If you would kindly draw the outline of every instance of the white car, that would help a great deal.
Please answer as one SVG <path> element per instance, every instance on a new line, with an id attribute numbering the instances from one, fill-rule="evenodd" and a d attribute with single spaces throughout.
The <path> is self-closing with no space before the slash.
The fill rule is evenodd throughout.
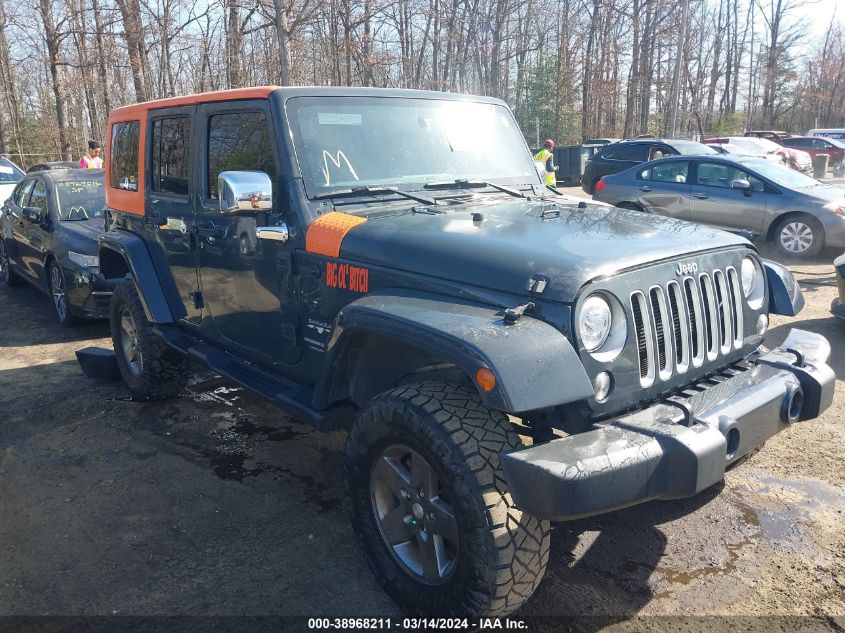
<path id="1" fill-rule="evenodd" d="M 0 157 L 0 204 L 4 203 L 11 195 L 18 182 L 22 180 L 25 174 L 19 167 L 9 160 L 4 157 Z"/>

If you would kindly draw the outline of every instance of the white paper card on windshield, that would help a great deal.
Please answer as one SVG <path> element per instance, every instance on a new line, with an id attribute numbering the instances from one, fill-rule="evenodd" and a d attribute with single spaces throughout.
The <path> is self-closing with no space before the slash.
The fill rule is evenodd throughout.
<path id="1" fill-rule="evenodd" d="M 359 113 L 340 113 L 318 112 L 318 123 L 321 125 L 362 125 L 362 115 Z"/>

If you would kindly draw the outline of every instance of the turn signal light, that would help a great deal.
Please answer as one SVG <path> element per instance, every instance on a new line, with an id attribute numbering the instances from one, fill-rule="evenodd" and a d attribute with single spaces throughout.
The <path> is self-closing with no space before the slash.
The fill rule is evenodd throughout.
<path id="1" fill-rule="evenodd" d="M 477 385 L 485 392 L 490 392 L 496 387 L 496 379 L 494 373 L 489 369 L 485 367 L 477 369 L 475 377 Z"/>

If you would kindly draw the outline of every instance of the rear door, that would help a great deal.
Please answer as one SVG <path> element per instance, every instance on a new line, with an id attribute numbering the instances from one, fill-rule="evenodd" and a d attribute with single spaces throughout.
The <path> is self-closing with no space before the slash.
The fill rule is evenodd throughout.
<path id="1" fill-rule="evenodd" d="M 616 147 L 609 148 L 603 155 L 604 162 L 600 167 L 601 175 L 617 173 L 624 171 L 647 160 L 649 145 L 644 143 L 621 143 Z"/>
<path id="2" fill-rule="evenodd" d="M 689 219 L 690 203 L 689 199 L 691 187 L 688 181 L 688 176 L 690 172 L 690 160 L 662 159 L 637 170 L 636 187 L 636 193 L 639 204 L 645 209 L 667 216 L 685 220 Z"/>
<path id="3" fill-rule="evenodd" d="M 258 238 L 257 228 L 292 222 L 282 185 L 286 178 L 279 171 L 279 161 L 268 100 L 209 103 L 198 106 L 196 119 L 200 132 L 201 197 L 197 206 L 196 227 L 202 292 L 209 319 L 204 315 L 203 324 L 208 336 L 217 339 L 222 345 L 265 364 L 282 365 L 295 363 L 300 355 L 297 288 L 293 275 L 293 240 L 283 242 Z M 273 184 L 273 210 L 242 216 L 221 214 L 218 196 L 218 175 L 225 171 L 261 171 L 269 176 Z"/>
<path id="4" fill-rule="evenodd" d="M 157 219 L 147 229 L 161 246 L 168 260 L 169 270 L 187 312 L 186 321 L 199 326 L 201 316 L 201 303 L 197 295 L 199 288 L 196 241 L 192 231 L 194 224 L 195 179 L 192 167 L 195 163 L 193 154 L 193 118 L 195 107 L 190 106 L 152 111 L 147 125 L 146 138 L 148 172 L 147 185 L 147 212 Z"/>
<path id="5" fill-rule="evenodd" d="M 730 163 L 701 160 L 693 162 L 696 167 L 690 195 L 690 220 L 729 230 L 748 230 L 756 234 L 761 233 L 767 202 L 767 196 L 765 183 L 748 172 Z M 733 182 L 738 180 L 748 180 L 751 186 L 750 190 L 733 189 Z"/>

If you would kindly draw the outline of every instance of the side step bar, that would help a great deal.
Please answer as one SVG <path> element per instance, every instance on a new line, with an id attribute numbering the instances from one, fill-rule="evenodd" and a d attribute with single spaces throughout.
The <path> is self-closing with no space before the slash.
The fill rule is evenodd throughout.
<path id="1" fill-rule="evenodd" d="M 174 326 L 160 325 L 154 326 L 154 330 L 169 346 L 200 360 L 216 373 L 237 383 L 263 397 L 295 419 L 309 424 L 322 431 L 331 431 L 346 427 L 354 416 L 355 412 L 352 406 L 344 405 L 320 411 L 311 406 L 313 390 L 284 380 L 236 358 L 214 345 L 200 341 Z"/>

